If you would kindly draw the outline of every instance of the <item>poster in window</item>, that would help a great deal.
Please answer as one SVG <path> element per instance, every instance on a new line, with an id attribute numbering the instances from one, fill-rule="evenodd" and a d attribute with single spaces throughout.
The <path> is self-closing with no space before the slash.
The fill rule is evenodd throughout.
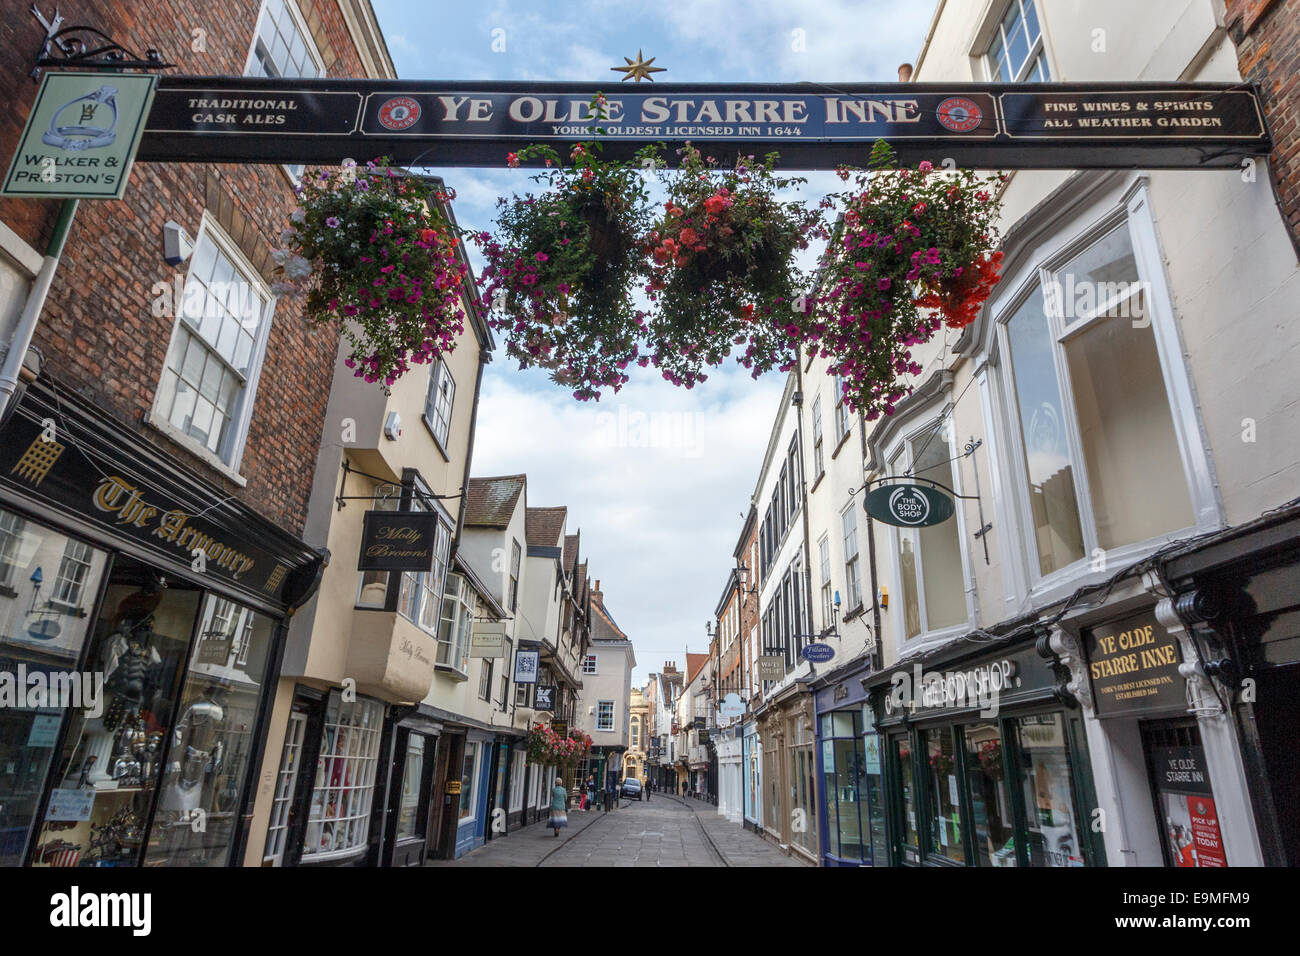
<path id="1" fill-rule="evenodd" d="M 1152 749 L 1152 760 L 1165 840 L 1171 864 L 1176 867 L 1227 867 L 1226 857 L 1214 799 L 1202 747 L 1157 747 Z"/>

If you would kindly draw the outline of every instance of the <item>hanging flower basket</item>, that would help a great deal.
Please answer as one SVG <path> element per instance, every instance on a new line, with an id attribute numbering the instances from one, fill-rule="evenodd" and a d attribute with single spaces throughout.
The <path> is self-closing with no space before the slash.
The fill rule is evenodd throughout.
<path id="1" fill-rule="evenodd" d="M 854 178 L 851 190 L 838 198 L 845 211 L 824 260 L 815 308 L 802 316 L 793 334 L 832 359 L 831 372 L 842 378 L 847 404 L 870 421 L 890 413 L 911 390 L 900 378 L 922 372 L 910 349 L 928 341 L 943 324 L 960 329 L 974 320 L 998 279 L 1001 259 L 994 222 L 1000 209 L 995 196 L 1001 176 L 980 176 L 971 171 L 939 172 L 927 161 L 913 169 L 899 168 L 887 143 L 876 142 L 867 171 L 840 170 L 841 179 Z"/>
<path id="2" fill-rule="evenodd" d="M 603 388 L 619 389 L 628 379 L 624 369 L 639 356 L 638 337 L 645 314 L 636 308 L 632 292 L 642 267 L 639 242 L 648 221 L 648 198 L 640 166 L 601 159 L 602 144 L 597 142 L 575 145 L 566 167 L 550 146 L 531 146 L 507 157 L 511 167 L 530 159 L 544 159 L 548 170 L 533 178 L 548 187 L 542 194 L 501 198 L 496 235 L 479 234 L 487 262 L 480 279 L 491 313 L 490 323 L 506 335 L 507 354 L 520 362 L 520 367 L 540 366 L 551 370 L 553 380 L 572 389 L 579 400 L 598 399 Z M 642 162 L 651 152 L 642 150 Z"/>
<path id="3" fill-rule="evenodd" d="M 287 247 L 273 252 L 280 277 L 273 290 L 280 294 L 306 291 L 307 317 L 315 323 L 336 323 L 351 348 L 345 363 L 361 378 L 390 385 L 414 363 L 423 364 L 452 351 L 463 328 L 462 293 L 468 269 L 458 251 L 458 230 L 439 211 L 451 197 L 428 180 L 392 168 L 382 159 L 360 167 L 347 160 L 340 171 L 307 175 L 298 189 L 299 205 L 281 238 Z"/>
<path id="4" fill-rule="evenodd" d="M 527 760 L 536 765 L 544 765 L 571 768 L 576 766 L 589 752 L 592 742 L 590 736 L 578 731 L 571 731 L 567 736 L 558 734 L 547 725 L 536 722 L 530 729 L 526 741 Z"/>
<path id="5" fill-rule="evenodd" d="M 742 156 L 734 168 L 719 171 L 717 161 L 688 143 L 679 151 L 681 165 L 669 182 L 669 198 L 645 245 L 651 261 L 646 290 L 654 306 L 648 330 L 649 361 L 661 370 L 665 379 L 688 388 L 708 378 L 703 369 L 720 364 L 736 346 L 747 345 L 741 361 L 757 373 L 775 367 L 789 368 L 794 356 L 789 339 L 780 329 L 788 312 L 798 304 L 803 281 L 794 261 L 798 250 L 807 248 L 811 235 L 822 231 L 821 209 L 807 209 L 797 202 L 780 202 L 776 194 L 806 181 L 774 174 L 777 153 L 768 154 L 762 162 Z"/>

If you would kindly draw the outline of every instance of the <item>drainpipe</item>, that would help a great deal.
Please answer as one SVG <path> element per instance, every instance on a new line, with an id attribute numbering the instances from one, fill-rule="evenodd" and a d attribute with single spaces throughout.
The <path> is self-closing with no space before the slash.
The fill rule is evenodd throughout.
<path id="1" fill-rule="evenodd" d="M 79 203 L 76 198 L 63 201 L 41 268 L 35 278 L 0 370 L 0 421 L 4 418 L 10 401 L 16 391 L 20 373 L 51 286 Z"/>

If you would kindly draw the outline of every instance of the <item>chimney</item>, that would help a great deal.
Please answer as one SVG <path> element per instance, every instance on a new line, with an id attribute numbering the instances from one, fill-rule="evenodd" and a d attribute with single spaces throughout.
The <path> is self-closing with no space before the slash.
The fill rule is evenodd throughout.
<path id="1" fill-rule="evenodd" d="M 898 68 L 898 80 L 902 83 L 910 82 L 913 72 L 913 65 L 909 63 L 903 63 Z"/>
<path id="2" fill-rule="evenodd" d="M 592 598 L 595 603 L 600 604 L 603 608 L 603 596 L 600 585 L 600 580 L 596 578 L 594 588 L 592 592 Z"/>

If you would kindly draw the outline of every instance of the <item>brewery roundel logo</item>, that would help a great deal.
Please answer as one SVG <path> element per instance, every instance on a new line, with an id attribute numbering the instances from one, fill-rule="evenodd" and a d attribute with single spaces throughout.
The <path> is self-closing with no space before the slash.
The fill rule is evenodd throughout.
<path id="1" fill-rule="evenodd" d="M 398 96 L 388 100 L 381 105 L 378 116 L 380 124 L 389 130 L 400 131 L 408 129 L 418 121 L 421 115 L 421 108 L 418 102 L 409 96 Z"/>
<path id="2" fill-rule="evenodd" d="M 938 120 L 944 127 L 955 132 L 969 132 L 978 127 L 982 119 L 982 111 L 974 101 L 965 97 L 951 97 L 942 101 L 938 106 L 936 111 Z"/>

